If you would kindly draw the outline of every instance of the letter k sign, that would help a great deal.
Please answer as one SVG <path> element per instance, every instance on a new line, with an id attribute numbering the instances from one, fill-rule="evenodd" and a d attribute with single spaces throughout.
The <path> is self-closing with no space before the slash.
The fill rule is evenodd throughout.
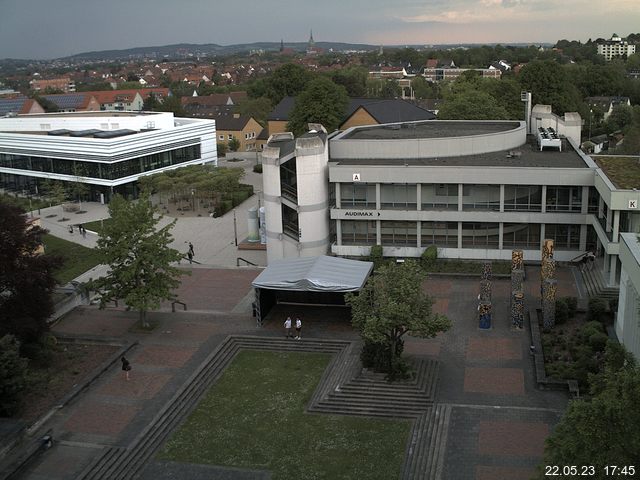
<path id="1" fill-rule="evenodd" d="M 637 205 L 638 205 L 638 201 L 636 200 L 629 200 L 628 203 L 628 208 L 630 209 L 634 209 L 638 208 Z"/>

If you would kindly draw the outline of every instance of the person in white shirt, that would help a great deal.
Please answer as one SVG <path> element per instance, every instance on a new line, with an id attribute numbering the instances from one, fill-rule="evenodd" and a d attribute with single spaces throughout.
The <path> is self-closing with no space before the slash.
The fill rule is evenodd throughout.
<path id="1" fill-rule="evenodd" d="M 301 331 L 302 323 L 301 321 L 297 316 L 296 321 L 295 327 L 296 329 L 296 335 L 295 339 L 301 339 Z"/>
<path id="2" fill-rule="evenodd" d="M 288 338 L 293 336 L 291 332 L 292 325 L 292 321 L 290 317 L 287 317 L 286 321 L 285 319 L 284 325 L 286 332 L 285 338 L 289 339 Z"/>

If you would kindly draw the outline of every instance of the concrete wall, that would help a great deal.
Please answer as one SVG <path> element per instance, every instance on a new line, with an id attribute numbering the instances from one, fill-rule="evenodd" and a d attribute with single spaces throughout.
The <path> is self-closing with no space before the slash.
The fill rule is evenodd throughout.
<path id="1" fill-rule="evenodd" d="M 280 168 L 280 147 L 266 146 L 262 153 L 263 177 L 263 203 L 265 210 L 265 221 L 267 241 L 267 262 L 269 263 L 275 260 L 285 258 L 287 251 L 285 248 L 282 220 L 282 214 Z"/>
<path id="2" fill-rule="evenodd" d="M 552 105 L 534 105 L 531 115 L 530 133 L 535 134 L 539 127 L 548 128 L 554 128 L 560 134 L 572 140 L 576 146 L 581 144 L 581 138 L 582 120 L 580 115 L 576 112 L 567 112 L 562 118 L 552 112 Z"/>
<path id="3" fill-rule="evenodd" d="M 22 115 L 15 117 L 0 118 L 0 132 L 45 132 L 60 129 L 76 130 L 99 129 L 104 130 L 127 129 L 138 130 L 149 128 L 149 123 L 153 124 L 152 128 L 161 129 L 174 128 L 174 118 L 171 112 L 152 113 L 143 115 L 121 114 L 114 112 L 101 112 L 97 114 L 93 112 L 77 112 L 72 114 L 50 114 Z"/>
<path id="4" fill-rule="evenodd" d="M 620 260 L 622 264 L 618 310 L 614 326 L 619 341 L 640 361 L 640 317 L 638 313 L 639 304 L 640 278 L 640 247 L 635 233 L 626 233 L 621 235 L 620 250 Z"/>

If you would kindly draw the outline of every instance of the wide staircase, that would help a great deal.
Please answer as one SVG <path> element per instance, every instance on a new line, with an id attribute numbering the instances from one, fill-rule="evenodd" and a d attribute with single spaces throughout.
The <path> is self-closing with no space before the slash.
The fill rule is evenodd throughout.
<path id="1" fill-rule="evenodd" d="M 617 299 L 619 294 L 619 287 L 608 287 L 603 277 L 602 272 L 596 263 L 591 269 L 587 268 L 582 269 L 582 276 L 585 287 L 587 291 L 587 295 L 591 298 L 597 297 L 602 298 L 608 301 L 613 299 Z"/>
<path id="2" fill-rule="evenodd" d="M 412 381 L 389 383 L 381 375 L 363 370 L 359 362 L 360 345 L 356 342 L 334 340 L 306 339 L 300 342 L 270 337 L 232 335 L 219 345 L 198 368 L 140 434 L 126 447 L 119 446 L 105 447 L 100 455 L 78 475 L 77 480 L 95 480 L 99 479 L 120 480 L 135 478 L 172 432 L 195 407 L 205 393 L 220 377 L 238 352 L 243 349 L 329 353 L 333 356 L 308 405 L 308 411 L 318 413 L 409 418 L 413 420 L 409 444 L 406 453 L 402 479 L 437 480 L 441 479 L 451 406 L 434 404 L 438 375 L 438 362 L 431 360 L 421 360 L 416 363 L 416 376 Z"/>

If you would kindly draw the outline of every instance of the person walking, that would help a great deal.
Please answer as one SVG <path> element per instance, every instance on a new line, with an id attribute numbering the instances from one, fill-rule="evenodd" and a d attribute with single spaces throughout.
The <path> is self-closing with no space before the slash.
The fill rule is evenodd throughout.
<path id="1" fill-rule="evenodd" d="M 72 235 L 73 235 L 73 225 L 69 225 L 68 228 L 69 233 Z"/>
<path id="2" fill-rule="evenodd" d="M 190 242 L 188 243 L 189 249 L 190 254 L 191 252 L 191 257 L 193 257 L 195 256 L 194 247 L 192 243 Z"/>
<path id="3" fill-rule="evenodd" d="M 82 224 L 80 224 L 78 228 L 79 228 L 80 233 L 81 233 L 83 238 L 86 238 L 86 230 Z"/>
<path id="4" fill-rule="evenodd" d="M 285 332 L 286 332 L 285 338 L 287 339 L 293 336 L 291 332 L 292 325 L 292 321 L 290 317 L 287 317 L 287 318 L 284 323 Z"/>
<path id="5" fill-rule="evenodd" d="M 121 357 L 122 366 L 122 370 L 127 381 L 130 380 L 130 376 L 129 372 L 131 371 L 131 365 L 129 361 L 123 356 L 124 357 Z"/>
<path id="6" fill-rule="evenodd" d="M 189 250 L 187 254 L 189 262 L 190 262 L 191 265 L 193 261 L 193 254 L 191 250 Z"/>
<path id="7" fill-rule="evenodd" d="M 299 317 L 297 317 L 296 320 L 295 325 L 296 331 L 296 335 L 295 339 L 299 340 L 300 338 L 301 340 L 301 333 L 302 323 Z"/>

